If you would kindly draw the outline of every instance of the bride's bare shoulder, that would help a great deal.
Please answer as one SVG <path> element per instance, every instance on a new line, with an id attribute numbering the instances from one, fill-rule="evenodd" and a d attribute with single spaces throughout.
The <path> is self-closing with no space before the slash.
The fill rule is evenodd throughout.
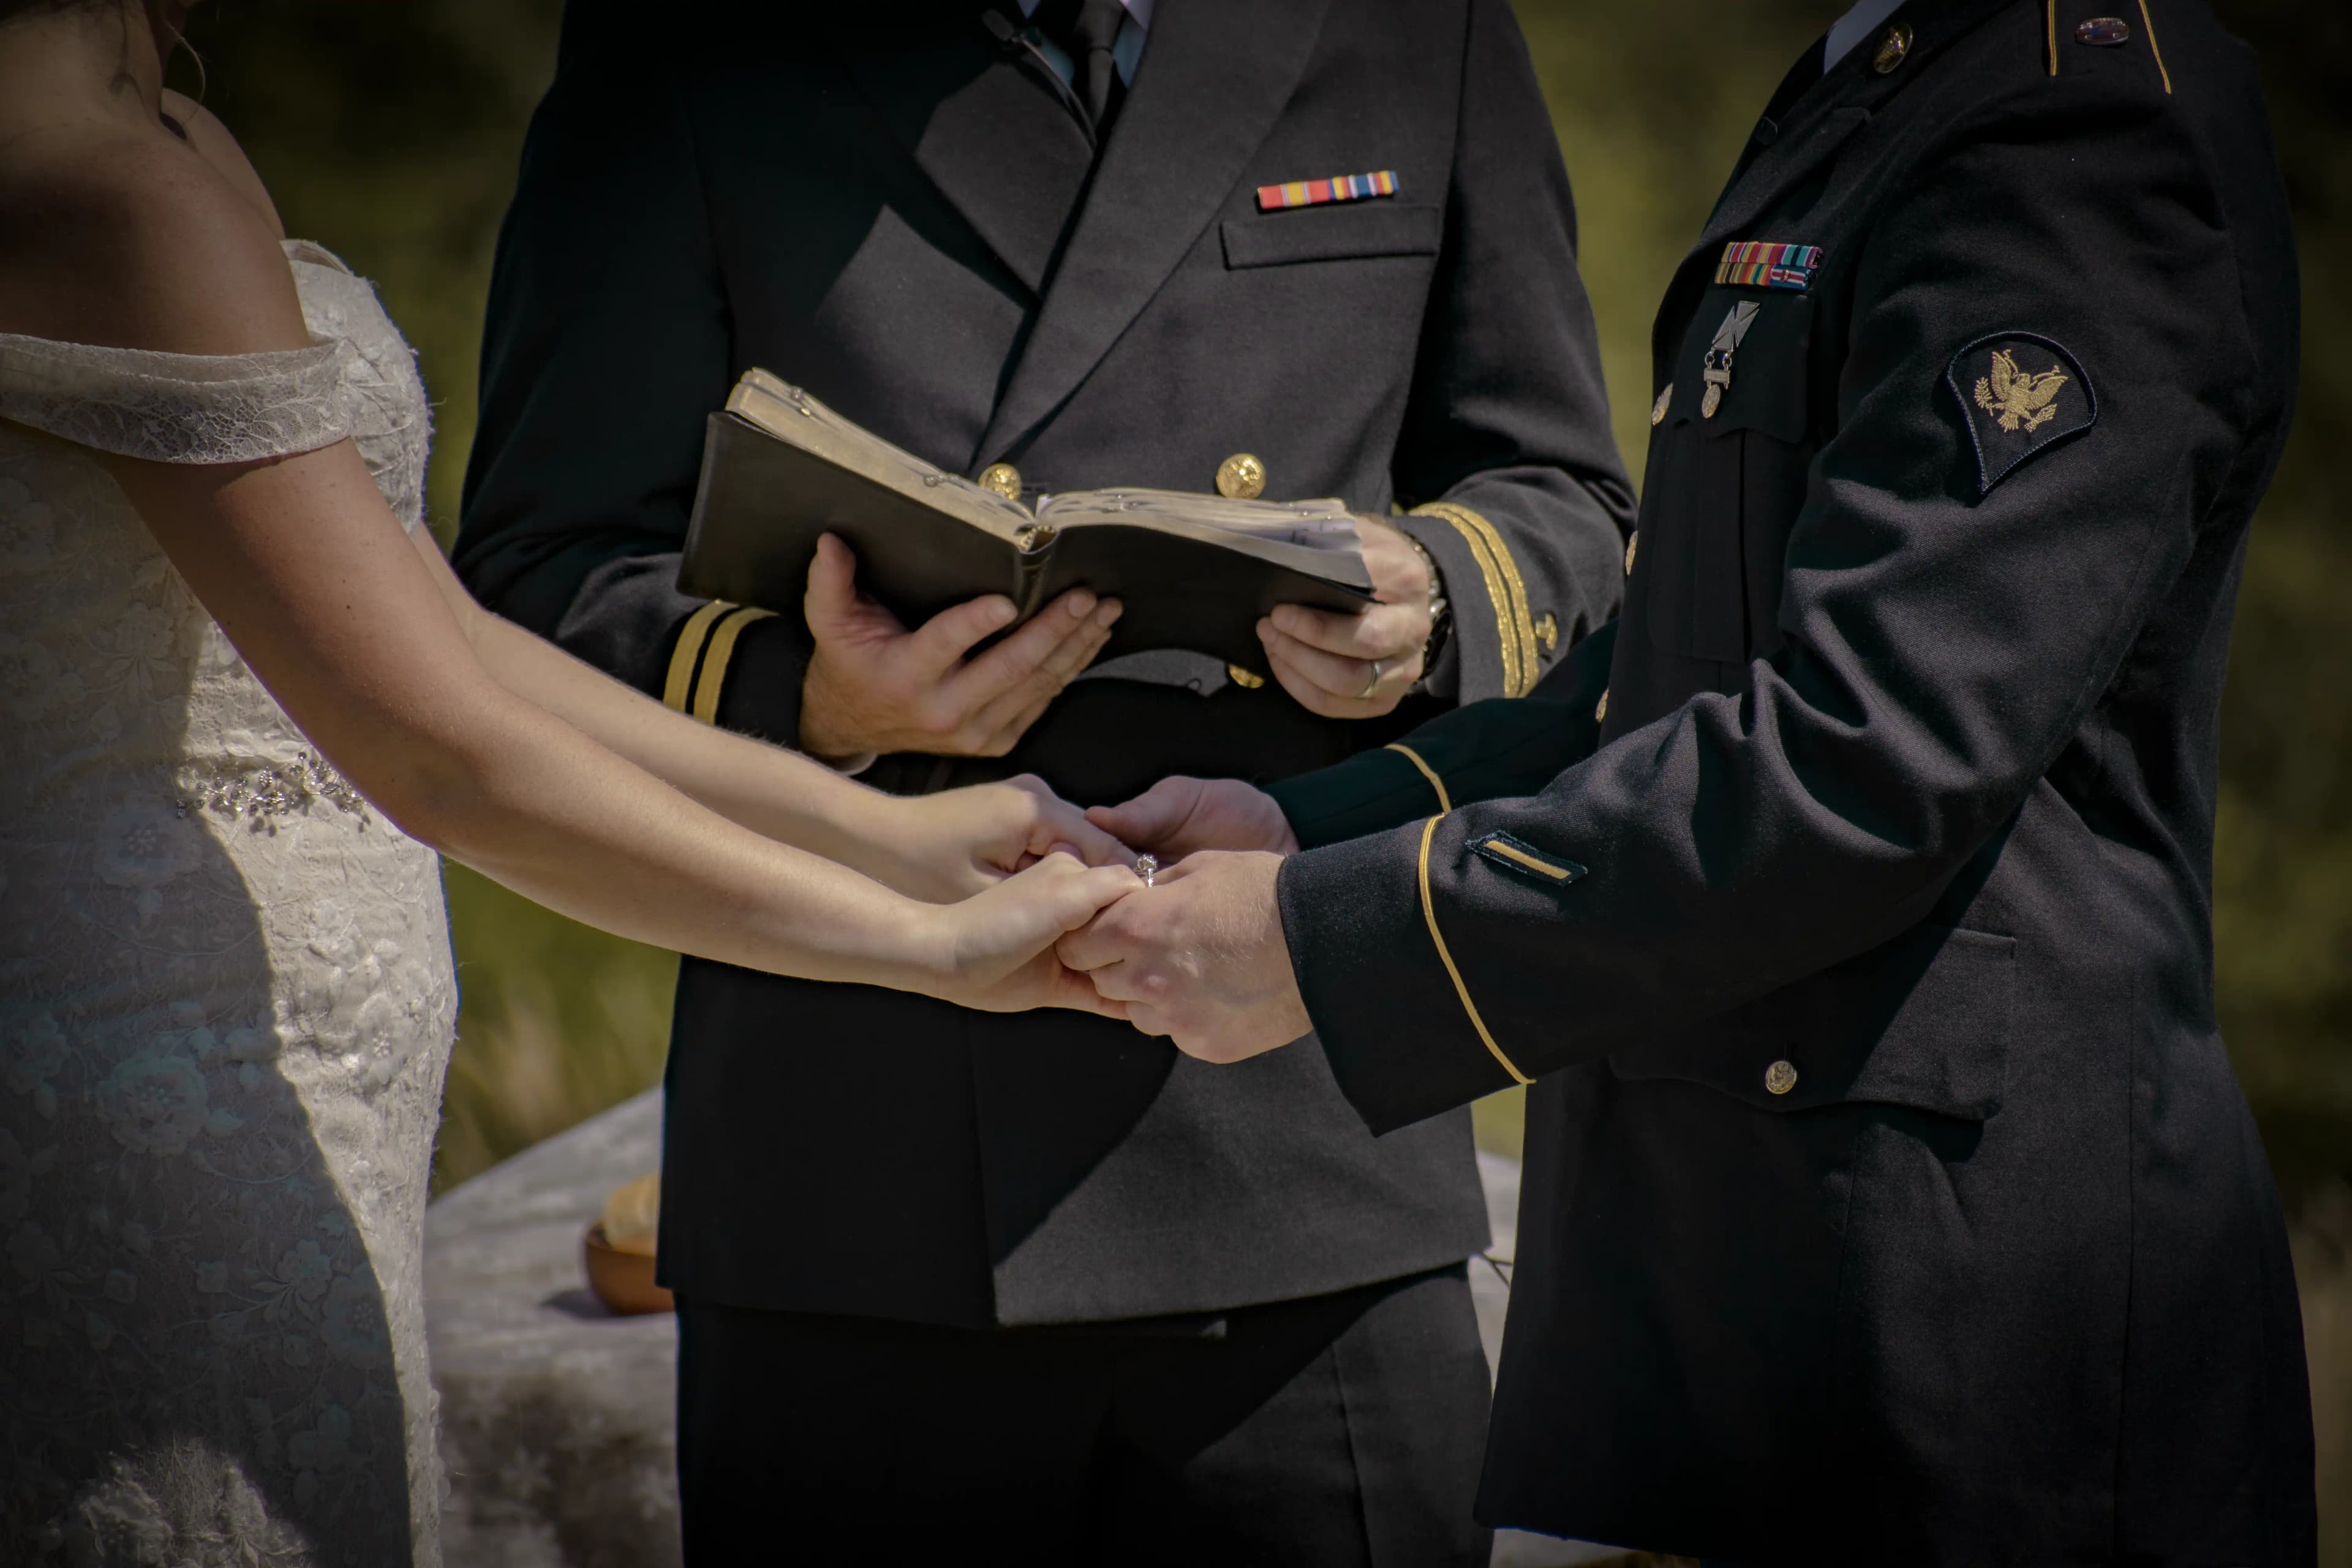
<path id="1" fill-rule="evenodd" d="M 310 342 L 274 221 L 190 140 L 184 142 L 158 126 L 152 134 L 113 127 L 61 131 L 12 140 L 0 156 L 0 331 L 62 341 L 199 354 L 227 354 L 306 347 Z"/>
<path id="2" fill-rule="evenodd" d="M 197 101 L 168 89 L 163 94 L 163 110 L 179 126 L 187 144 L 218 172 L 226 183 L 254 206 L 278 238 L 285 238 L 284 224 L 266 186 L 238 142 L 224 123 Z"/>

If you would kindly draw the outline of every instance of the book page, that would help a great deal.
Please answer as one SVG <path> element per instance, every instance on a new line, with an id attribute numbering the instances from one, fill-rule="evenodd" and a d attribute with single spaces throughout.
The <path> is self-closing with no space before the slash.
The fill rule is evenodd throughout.
<path id="1" fill-rule="evenodd" d="M 927 463 L 842 416 L 808 394 L 756 367 L 745 373 L 730 396 L 726 409 L 779 439 L 1012 542 L 1026 551 L 1038 519 L 1020 503 Z"/>

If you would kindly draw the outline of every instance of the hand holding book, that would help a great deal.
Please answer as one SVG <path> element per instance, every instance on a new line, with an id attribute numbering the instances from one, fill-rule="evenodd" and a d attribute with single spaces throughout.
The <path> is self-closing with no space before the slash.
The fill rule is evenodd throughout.
<path id="1" fill-rule="evenodd" d="M 1026 624 L 975 657 L 972 649 L 1010 625 L 1017 613 L 1011 598 L 992 594 L 944 609 L 910 632 L 889 609 L 857 592 L 856 558 L 837 535 L 822 535 L 809 570 L 804 605 L 814 651 L 803 680 L 799 742 L 802 751 L 838 766 L 854 765 L 880 752 L 918 752 L 940 755 L 999 756 L 1007 752 L 1060 691 L 1098 655 L 1121 613 L 1121 605 L 1078 587 L 1061 595 Z"/>
<path id="2" fill-rule="evenodd" d="M 1379 587 L 1360 544 L 1359 521 L 1336 500 L 1275 503 L 1139 489 L 1101 489 L 1050 495 L 1033 509 L 902 451 L 766 373 L 751 370 L 739 383 L 725 412 L 713 416 L 679 584 L 688 594 L 784 610 L 800 600 L 823 535 L 833 533 L 856 553 L 860 588 L 904 627 L 995 594 L 1012 601 L 1011 626 L 1023 625 L 1073 590 L 1122 602 L 1125 610 L 1100 651 L 1112 655 L 1159 648 L 1188 648 L 1248 669 L 1265 668 L 1269 655 L 1257 626 L 1281 605 L 1303 605 L 1333 618 L 1285 634 L 1332 658 L 1379 658 L 1371 644 L 1403 646 L 1393 626 L 1355 641 L 1332 635 L 1337 617 L 1363 615 Z M 1328 690 L 1301 673 L 1301 689 Z"/>
<path id="3" fill-rule="evenodd" d="M 1347 719 L 1376 717 L 1389 712 L 1425 674 L 1424 655 L 1430 646 L 1441 586 L 1430 558 L 1399 530 L 1372 519 L 1358 518 L 1361 556 L 1378 602 L 1359 613 L 1333 613 L 1297 604 L 1278 605 L 1256 626 L 1273 678 L 1306 709 L 1327 717 Z"/>

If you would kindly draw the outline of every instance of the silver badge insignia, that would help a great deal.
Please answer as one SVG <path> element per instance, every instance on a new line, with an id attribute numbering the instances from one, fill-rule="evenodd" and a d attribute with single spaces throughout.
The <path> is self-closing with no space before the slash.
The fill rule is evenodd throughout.
<path id="1" fill-rule="evenodd" d="M 1759 303 L 1744 300 L 1733 305 L 1719 326 L 1703 363 L 1703 378 L 1706 386 L 1701 401 L 1702 417 L 1712 418 L 1717 413 L 1725 392 L 1731 384 L 1733 360 L 1739 344 L 1760 311 Z"/>

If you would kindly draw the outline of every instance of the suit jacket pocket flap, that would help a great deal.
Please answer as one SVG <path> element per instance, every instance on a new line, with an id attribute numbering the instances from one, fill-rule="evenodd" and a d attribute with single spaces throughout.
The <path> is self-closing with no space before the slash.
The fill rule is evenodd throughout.
<path id="1" fill-rule="evenodd" d="M 2008 936 L 1946 927 L 1921 927 L 1880 948 L 1668 1039 L 1612 1055 L 1609 1065 L 1621 1080 L 1675 1079 L 1703 1085 L 1769 1111 L 1788 1112 L 1848 1103 L 1890 1104 L 1966 1121 L 1984 1121 L 2000 1110 L 2004 1088 L 2015 978 L 2015 940 Z"/>
<path id="2" fill-rule="evenodd" d="M 1438 205 L 1381 201 L 1293 209 L 1223 221 L 1221 230 L 1226 266 L 1235 269 L 1314 261 L 1437 254 L 1443 236 L 1443 214 Z"/>

